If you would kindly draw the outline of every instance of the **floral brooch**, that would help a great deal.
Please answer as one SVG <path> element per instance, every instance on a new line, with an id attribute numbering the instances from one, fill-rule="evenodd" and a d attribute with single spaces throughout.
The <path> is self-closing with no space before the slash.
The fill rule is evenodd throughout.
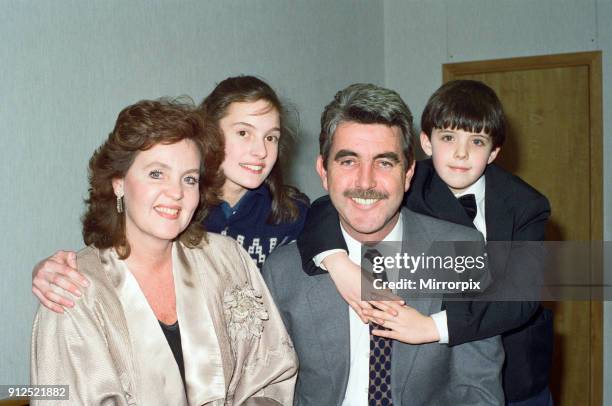
<path id="1" fill-rule="evenodd" d="M 231 340 L 236 342 L 255 337 L 260 337 L 263 330 L 263 321 L 269 318 L 268 314 L 264 306 L 260 293 L 259 293 L 248 285 L 243 287 L 236 286 L 224 293 L 223 303 L 225 316 Z"/>

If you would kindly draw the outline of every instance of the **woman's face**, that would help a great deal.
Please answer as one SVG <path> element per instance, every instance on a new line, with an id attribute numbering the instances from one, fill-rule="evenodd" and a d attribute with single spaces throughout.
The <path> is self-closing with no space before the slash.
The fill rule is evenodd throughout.
<path id="1" fill-rule="evenodd" d="M 173 144 L 157 144 L 148 150 L 137 153 L 136 158 L 123 179 L 114 179 L 113 184 L 115 194 L 123 194 L 126 220 L 126 236 L 131 245 L 169 243 L 179 235 L 188 226 L 199 201 L 199 183 L 200 154 L 194 142 L 190 140 L 183 140 Z"/>
<path id="2" fill-rule="evenodd" d="M 225 140 L 225 159 L 221 166 L 226 179 L 223 189 L 223 199 L 233 206 L 248 189 L 254 189 L 260 186 L 269 174 L 278 157 L 278 145 L 281 134 L 279 113 L 270 103 L 264 100 L 259 100 L 254 102 L 235 102 L 228 106 L 227 113 L 220 121 L 220 127 L 223 132 Z"/>

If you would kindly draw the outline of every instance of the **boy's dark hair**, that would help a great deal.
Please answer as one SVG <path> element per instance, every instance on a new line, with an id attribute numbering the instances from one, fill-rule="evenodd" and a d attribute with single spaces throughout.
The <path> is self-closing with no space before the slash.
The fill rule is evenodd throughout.
<path id="1" fill-rule="evenodd" d="M 430 138 L 434 129 L 459 129 L 470 132 L 478 133 L 482 131 L 490 135 L 494 149 L 503 146 L 506 134 L 506 121 L 501 103 L 495 92 L 482 82 L 471 80 L 455 80 L 442 85 L 429 99 L 421 117 L 421 130 Z"/>

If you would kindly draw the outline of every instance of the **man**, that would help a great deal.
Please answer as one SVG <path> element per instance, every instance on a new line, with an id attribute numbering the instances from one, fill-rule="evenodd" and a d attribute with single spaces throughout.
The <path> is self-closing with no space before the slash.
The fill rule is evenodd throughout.
<path id="1" fill-rule="evenodd" d="M 345 303 L 328 274 L 308 276 L 302 269 L 302 263 L 295 243 L 277 249 L 264 264 L 263 274 L 294 343 L 300 362 L 295 398 L 296 405 L 422 405 L 503 404 L 500 373 L 503 357 L 500 339 L 496 337 L 452 347 L 437 344 L 410 345 L 380 337 L 383 333 L 372 334 L 369 326 L 361 322 L 358 315 Z M 468 228 L 417 214 L 400 206 L 404 193 L 408 190 L 414 167 L 414 138 L 411 113 L 397 93 L 374 85 L 354 84 L 337 93 L 333 101 L 326 107 L 321 119 L 320 152 L 317 162 L 317 170 L 334 206 L 338 212 L 342 231 L 347 243 L 351 260 L 360 262 L 362 243 L 376 241 L 478 241 L 481 237 L 477 232 Z M 409 304 L 425 315 L 440 311 L 441 299 L 428 299 Z M 392 327 L 394 321 L 389 321 L 385 326 Z"/>

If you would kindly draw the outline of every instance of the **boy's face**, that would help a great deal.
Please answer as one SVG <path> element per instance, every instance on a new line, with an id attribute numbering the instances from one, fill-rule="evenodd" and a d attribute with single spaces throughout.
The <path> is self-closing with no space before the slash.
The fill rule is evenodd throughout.
<path id="1" fill-rule="evenodd" d="M 491 137 L 484 132 L 473 133 L 458 129 L 433 129 L 430 140 L 423 131 L 420 136 L 421 145 L 425 153 L 432 158 L 433 164 L 437 173 L 441 178 L 455 194 L 462 192 L 478 180 L 484 172 L 487 165 L 495 159 L 500 149 L 499 147 L 493 149 Z"/>

